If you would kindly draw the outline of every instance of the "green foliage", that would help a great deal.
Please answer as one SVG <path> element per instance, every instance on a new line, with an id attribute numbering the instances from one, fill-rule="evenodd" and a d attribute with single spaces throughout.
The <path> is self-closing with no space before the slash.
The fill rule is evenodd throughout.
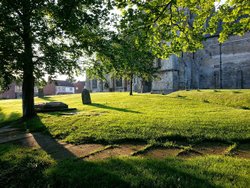
<path id="1" fill-rule="evenodd" d="M 105 21 L 108 13 L 107 1 L 96 0 L 94 1 L 74 1 L 70 2 L 62 0 L 56 1 L 47 1 L 49 0 L 37 1 L 24 0 L 18 1 L 14 0 L 10 1 L 4 0 L 0 2 L 1 7 L 0 18 L 1 16 L 0 27 L 1 25 L 0 34 L 1 39 L 0 43 L 1 49 L 0 58 L 1 62 L 0 67 L 1 81 L 1 85 L 6 87 L 9 83 L 15 79 L 22 79 L 23 73 L 23 68 L 26 62 L 25 57 L 27 50 L 25 44 L 28 40 L 32 46 L 31 56 L 34 67 L 34 76 L 38 82 L 46 74 L 54 75 L 55 73 L 71 75 L 80 69 L 78 58 L 86 53 L 91 52 L 90 48 L 94 46 L 96 38 L 101 35 L 100 22 Z M 28 27 L 26 32 L 25 28 L 25 20 Z M 25 38 L 25 33 L 29 33 L 29 37 Z"/>
<path id="2" fill-rule="evenodd" d="M 219 36 L 219 40 L 220 42 L 224 42 L 231 35 L 244 35 L 244 33 L 250 31 L 250 2 L 247 0 L 227 0 L 225 4 L 219 7 L 219 8 L 215 16 L 214 15 L 215 19 L 219 20 L 223 23 L 222 30 Z"/>
<path id="3" fill-rule="evenodd" d="M 130 80 L 137 76 L 144 80 L 150 80 L 155 77 L 158 69 L 154 64 L 155 57 L 151 52 L 150 47 L 145 44 L 147 44 L 143 39 L 142 34 L 136 34 L 130 35 L 128 36 L 124 36 L 119 34 L 114 36 L 106 42 L 105 49 L 106 50 L 100 51 L 96 54 L 96 61 L 91 68 L 88 69 L 88 76 L 105 80 L 105 75 L 110 74 L 112 77 L 123 78 Z"/>
<path id="4" fill-rule="evenodd" d="M 160 55 L 165 58 L 172 54 L 178 54 L 181 52 L 193 52 L 203 47 L 202 42 L 206 36 L 220 33 L 219 40 L 220 42 L 224 42 L 231 34 L 243 34 L 249 30 L 249 7 L 250 5 L 248 0 L 228 0 L 225 4 L 215 7 L 215 4 L 221 2 L 217 0 L 167 0 L 169 1 L 161 0 L 144 1 L 122 0 L 116 0 L 118 6 L 123 13 L 123 17 L 120 24 L 122 32 L 128 34 L 144 31 L 147 35 L 147 43 L 153 49 L 152 53 Z M 222 22 L 222 30 L 218 27 Z"/>
<path id="5" fill-rule="evenodd" d="M 21 80 L 23 85 L 22 89 L 23 107 L 23 118 L 35 117 L 34 102 L 34 88 L 35 82 L 42 82 L 45 75 L 53 75 L 57 73 L 71 75 L 79 73 L 81 69 L 80 57 L 93 53 L 96 42 L 103 36 L 103 32 L 101 28 L 102 23 L 107 20 L 108 10 L 111 5 L 109 0 L 99 0 L 87 1 L 83 0 L 75 1 L 57 0 L 59 1 L 43 0 L 40 1 L 36 0 L 1 0 L 0 5 L 1 9 L 0 14 L 0 60 L 1 88 L 6 89 L 11 82 L 17 80 Z"/>

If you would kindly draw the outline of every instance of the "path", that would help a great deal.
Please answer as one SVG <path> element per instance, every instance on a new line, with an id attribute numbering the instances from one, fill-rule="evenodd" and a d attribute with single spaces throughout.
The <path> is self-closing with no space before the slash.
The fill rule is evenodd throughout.
<path id="1" fill-rule="evenodd" d="M 164 158 L 168 156 L 189 157 L 207 155 L 213 154 L 218 155 L 225 155 L 229 154 L 233 156 L 245 158 L 250 158 L 250 149 L 249 144 L 244 144 L 238 145 L 234 150 L 228 150 L 233 147 L 229 144 L 217 143 L 201 143 L 193 146 L 192 148 L 179 146 L 169 147 L 158 146 L 142 144 L 125 144 L 113 145 L 91 144 L 87 144 L 75 145 L 62 142 L 52 138 L 51 136 L 40 133 L 28 133 L 23 131 L 19 129 L 6 126 L 1 128 L 0 129 L 0 144 L 9 143 L 17 144 L 26 147 L 41 148 L 54 158 L 54 159 L 59 160 L 69 158 L 77 158 L 87 160 L 105 159 L 106 158 L 120 156 L 137 156 L 155 158 Z"/>

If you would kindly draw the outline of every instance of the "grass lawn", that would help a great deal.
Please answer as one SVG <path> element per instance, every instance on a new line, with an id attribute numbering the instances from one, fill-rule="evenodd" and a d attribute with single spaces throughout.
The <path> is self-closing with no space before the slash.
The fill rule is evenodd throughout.
<path id="1" fill-rule="evenodd" d="M 43 151 L 39 149 L 20 148 L 12 145 L 0 145 L 0 186 L 3 187 L 89 187 L 245 187 L 249 187 L 250 183 L 250 164 L 249 160 L 218 156 L 198 157 L 187 160 L 178 158 L 167 158 L 163 160 L 148 159 L 136 157 L 120 158 L 112 158 L 107 160 L 91 162 L 76 160 L 55 161 Z"/>
<path id="2" fill-rule="evenodd" d="M 71 107 L 77 107 L 77 113 L 72 115 L 60 113 L 53 113 L 41 114 L 36 118 L 26 123 L 26 126 L 31 130 L 40 130 L 45 128 L 51 134 L 55 137 L 72 143 L 101 142 L 113 143 L 125 141 L 138 140 L 144 141 L 173 139 L 172 140 L 184 139 L 195 140 L 202 140 L 206 139 L 210 140 L 237 141 L 245 141 L 250 139 L 250 90 L 203 90 L 199 91 L 180 91 L 167 95 L 136 94 L 129 97 L 127 93 L 92 93 L 92 105 L 82 105 L 80 94 L 48 97 L 41 99 L 36 98 L 36 102 L 53 101 L 61 101 L 66 103 Z M 2 100 L 0 103 L 0 122 L 5 122 L 20 117 L 21 109 L 21 100 Z"/>
<path id="3" fill-rule="evenodd" d="M 203 90 L 199 91 L 180 91 L 165 95 L 137 94 L 130 96 L 126 93 L 92 93 L 92 105 L 82 105 L 80 95 L 67 95 L 47 97 L 43 99 L 36 98 L 36 103 L 48 101 L 63 101 L 73 108 L 77 108 L 77 113 L 40 113 L 37 117 L 22 124 L 13 124 L 16 126 L 25 127 L 33 131 L 44 131 L 59 139 L 76 144 L 81 143 L 118 143 L 132 141 L 143 141 L 149 143 L 144 147 L 176 143 L 167 141 L 197 141 L 197 143 L 205 144 L 204 140 L 227 142 L 231 143 L 227 150 L 233 149 L 243 142 L 246 146 L 250 139 L 250 90 Z M 49 155 L 42 149 L 35 149 L 18 146 L 2 144 L 0 148 L 0 187 L 246 187 L 250 186 L 250 160 L 247 159 L 216 154 L 190 157 L 169 157 L 162 159 L 156 159 L 148 157 L 136 156 L 118 158 L 114 157 L 105 160 L 85 161 L 77 159 L 73 160 L 54 160 L 53 155 Z M 0 127 L 21 117 L 21 100 L 1 100 L 0 105 Z M 192 149 L 187 146 L 186 150 Z"/>

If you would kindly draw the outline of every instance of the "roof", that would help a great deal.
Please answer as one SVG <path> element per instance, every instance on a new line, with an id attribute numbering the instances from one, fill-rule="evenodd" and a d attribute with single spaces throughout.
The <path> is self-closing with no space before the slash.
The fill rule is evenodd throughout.
<path id="1" fill-rule="evenodd" d="M 74 87 L 73 83 L 69 82 L 70 81 L 60 80 L 54 80 L 56 86 L 61 86 L 70 87 Z"/>

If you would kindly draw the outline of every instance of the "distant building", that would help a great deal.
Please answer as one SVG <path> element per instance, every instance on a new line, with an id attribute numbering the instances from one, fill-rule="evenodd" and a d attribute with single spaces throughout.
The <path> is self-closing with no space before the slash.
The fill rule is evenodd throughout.
<path id="1" fill-rule="evenodd" d="M 47 83 L 47 84 L 43 89 L 44 95 L 51 95 L 68 94 L 74 94 L 75 92 L 75 87 L 72 82 L 61 80 L 52 80 Z"/>
<path id="2" fill-rule="evenodd" d="M 81 93 L 84 88 L 85 84 L 85 82 L 83 81 L 79 81 L 75 83 L 74 82 L 75 92 L 76 93 Z"/>
<path id="3" fill-rule="evenodd" d="M 117 91 L 115 92 L 129 91 L 130 87 L 130 81 L 124 78 L 116 78 L 109 76 L 111 75 L 106 75 L 105 77 L 105 81 L 96 79 L 89 79 L 87 75 L 85 86 L 86 88 L 92 92 L 108 92 Z M 141 79 L 137 77 L 134 77 L 133 80 L 132 87 L 133 91 L 140 92 L 151 92 L 151 82 L 144 81 Z"/>
<path id="4" fill-rule="evenodd" d="M 0 99 L 13 99 L 22 98 L 22 84 L 20 83 L 18 84 L 14 82 L 13 83 L 9 85 L 9 89 L 7 91 L 3 91 L 1 92 L 0 90 Z M 37 96 L 38 94 L 38 88 L 36 87 L 34 87 L 34 95 Z"/>

